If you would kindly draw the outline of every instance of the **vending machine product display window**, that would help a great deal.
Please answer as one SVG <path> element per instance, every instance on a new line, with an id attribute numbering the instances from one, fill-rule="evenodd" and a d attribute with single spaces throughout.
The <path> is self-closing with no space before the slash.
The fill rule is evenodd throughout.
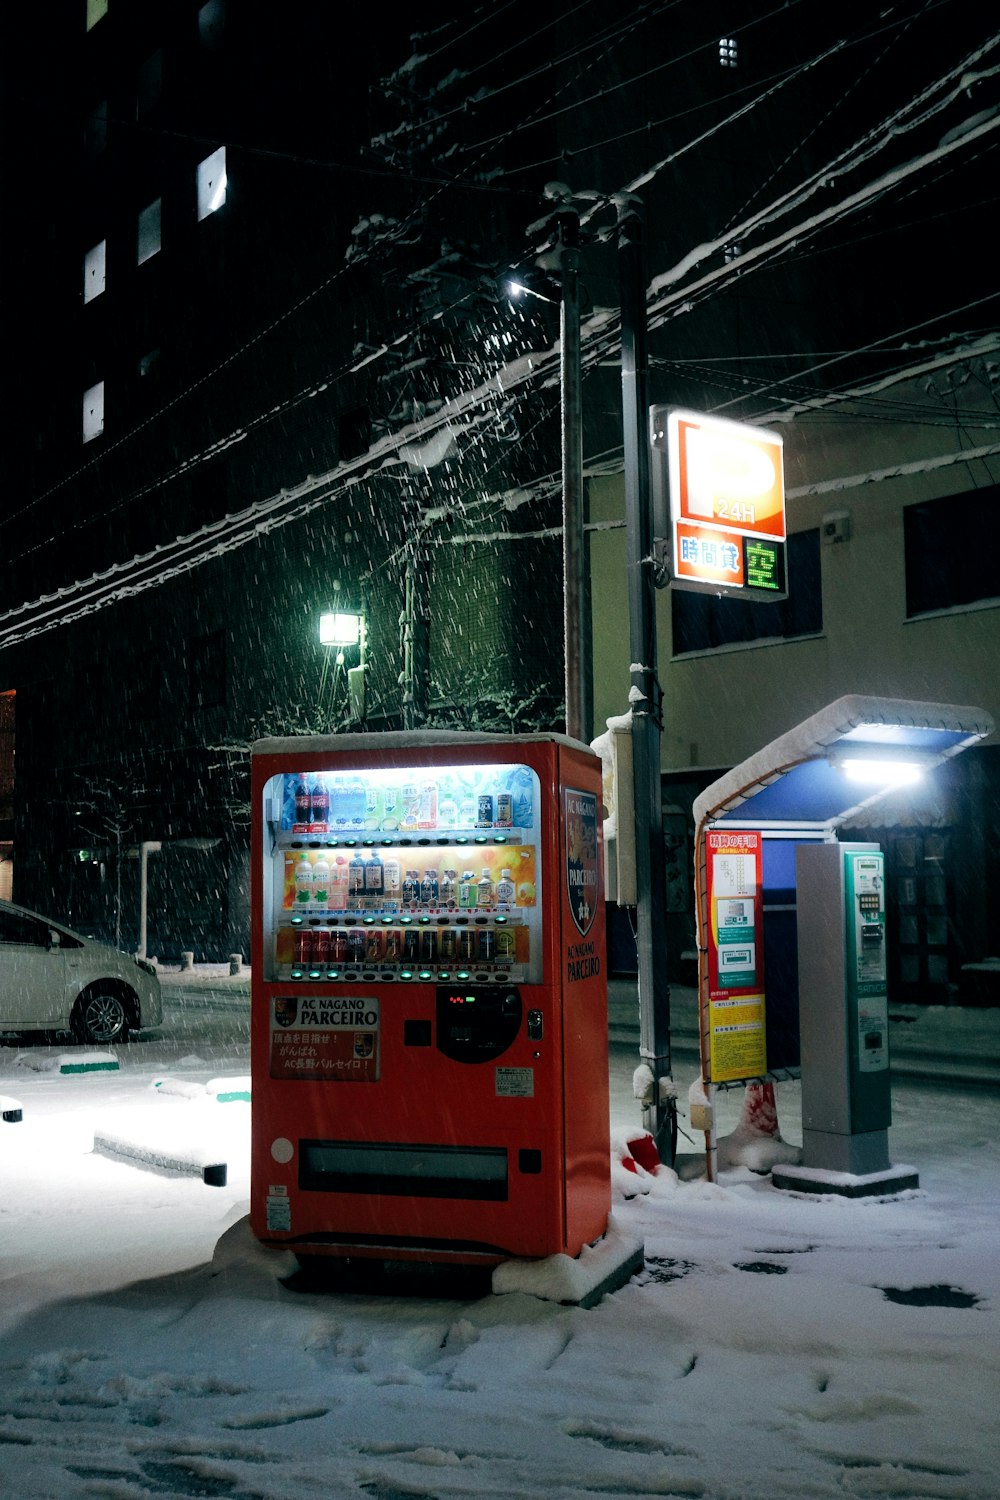
<path id="1" fill-rule="evenodd" d="M 261 1239 L 313 1254 L 496 1261 L 512 1255 L 574 1254 L 605 1230 L 609 1203 L 606 988 L 600 858 L 600 765 L 589 749 L 561 736 L 492 737 L 445 734 L 334 736 L 260 742 L 254 749 L 252 1028 L 254 1087 L 252 1223 Z"/>
<path id="2" fill-rule="evenodd" d="M 540 877 L 536 843 L 540 796 L 538 774 L 526 765 L 483 765 L 401 769 L 336 772 L 289 770 L 272 774 L 265 790 L 265 818 L 272 854 L 266 903 L 273 915 L 265 959 L 268 979 L 391 981 L 489 981 L 499 978 L 538 983 L 540 976 Z"/>

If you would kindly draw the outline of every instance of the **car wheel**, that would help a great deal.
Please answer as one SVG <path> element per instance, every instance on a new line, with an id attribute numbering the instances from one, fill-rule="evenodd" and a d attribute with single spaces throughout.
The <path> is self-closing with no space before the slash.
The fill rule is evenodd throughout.
<path id="1" fill-rule="evenodd" d="M 95 990 L 80 997 L 75 1008 L 73 1018 L 73 1030 L 79 1041 L 101 1044 L 107 1044 L 128 1040 L 130 1017 L 126 1002 L 117 994 L 109 991 Z"/>

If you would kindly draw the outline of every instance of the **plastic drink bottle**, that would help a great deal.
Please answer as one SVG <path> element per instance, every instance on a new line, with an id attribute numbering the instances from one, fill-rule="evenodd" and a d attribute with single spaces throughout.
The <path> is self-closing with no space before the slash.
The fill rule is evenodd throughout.
<path id="1" fill-rule="evenodd" d="M 334 860 L 331 871 L 328 906 L 334 910 L 346 910 L 348 906 L 349 894 L 349 874 L 347 861 L 343 856 L 339 856 Z"/>
<path id="2" fill-rule="evenodd" d="M 356 852 L 350 862 L 348 869 L 349 897 L 352 902 L 359 903 L 364 893 L 365 881 L 365 864 L 361 856 L 360 852 Z"/>
<path id="3" fill-rule="evenodd" d="M 451 829 L 457 827 L 459 820 L 459 808 L 453 797 L 446 795 L 440 802 L 438 808 L 438 826 L 442 829 Z"/>
<path id="4" fill-rule="evenodd" d="M 314 882 L 313 867 L 308 854 L 303 853 L 295 867 L 294 875 L 295 893 L 295 902 L 297 906 L 307 905 L 313 900 Z"/>
<path id="5" fill-rule="evenodd" d="M 383 808 L 383 796 L 380 788 L 373 783 L 368 783 L 366 787 L 365 820 L 365 829 L 370 830 L 377 830 L 382 826 Z"/>
<path id="6" fill-rule="evenodd" d="M 366 895 L 382 895 L 384 888 L 384 869 L 382 861 L 377 852 L 373 850 L 364 871 L 364 887 Z"/>
<path id="7" fill-rule="evenodd" d="M 438 822 L 438 790 L 436 782 L 427 782 L 420 788 L 417 827 L 423 829 L 436 829 Z"/>
<path id="8" fill-rule="evenodd" d="M 366 791 L 365 784 L 359 775 L 356 773 L 347 779 L 344 797 L 346 816 L 346 826 L 352 830 L 362 830 L 365 823 L 366 799 Z"/>
<path id="9" fill-rule="evenodd" d="M 388 831 L 396 830 L 399 826 L 400 816 L 400 792 L 398 786 L 386 786 L 382 795 L 382 828 Z"/>
<path id="10" fill-rule="evenodd" d="M 322 774 L 317 774 L 314 779 L 310 799 L 311 804 L 309 820 L 313 826 L 319 825 L 322 831 L 329 827 L 330 805 L 329 793 Z"/>
<path id="11" fill-rule="evenodd" d="M 477 816 L 477 801 L 474 795 L 467 793 L 462 798 L 459 806 L 458 821 L 458 826 L 464 828 L 471 828 L 476 824 Z"/>
<path id="12" fill-rule="evenodd" d="M 312 867 L 313 881 L 312 904 L 324 908 L 328 907 L 330 892 L 330 877 L 331 873 L 329 863 L 322 853 L 317 858 Z"/>

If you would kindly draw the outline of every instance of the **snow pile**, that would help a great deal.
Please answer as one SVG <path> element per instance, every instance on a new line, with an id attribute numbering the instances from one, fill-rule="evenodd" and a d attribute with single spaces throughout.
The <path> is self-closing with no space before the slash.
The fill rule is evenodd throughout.
<path id="1" fill-rule="evenodd" d="M 565 1303 L 589 1305 L 605 1291 L 625 1281 L 643 1264 L 643 1242 L 625 1230 L 611 1214 L 606 1233 L 594 1246 L 584 1246 L 576 1259 L 560 1253 L 537 1261 L 514 1259 L 502 1263 L 493 1271 L 492 1288 L 495 1294 L 522 1292 L 545 1300 Z"/>
<path id="2" fill-rule="evenodd" d="M 203 1100 L 174 1103 L 171 1099 L 152 1107 L 145 1105 L 119 1108 L 101 1116 L 94 1126 L 94 1150 L 162 1171 L 204 1175 L 212 1169 L 225 1169 L 230 1159 L 246 1160 L 249 1150 L 250 1117 L 248 1108 L 218 1111 L 213 1097 L 203 1093 Z"/>
<path id="3" fill-rule="evenodd" d="M 801 1159 L 801 1149 L 783 1141 L 779 1130 L 773 1083 L 747 1085 L 743 1091 L 741 1118 L 735 1130 L 718 1141 L 718 1161 L 720 1168 L 743 1165 L 755 1172 L 766 1172 L 776 1165 L 787 1163 L 797 1164 Z"/>
<path id="4" fill-rule="evenodd" d="M 116 1072 L 119 1068 L 119 1062 L 115 1053 L 77 1050 L 71 1052 L 55 1053 L 42 1050 L 23 1052 L 18 1056 L 18 1065 L 30 1071 L 55 1074 L 64 1076 L 88 1073 Z"/>

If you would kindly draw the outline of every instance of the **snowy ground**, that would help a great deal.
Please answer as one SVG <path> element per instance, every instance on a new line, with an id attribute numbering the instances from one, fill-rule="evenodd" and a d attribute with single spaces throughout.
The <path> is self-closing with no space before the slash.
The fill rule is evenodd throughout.
<path id="1" fill-rule="evenodd" d="M 662 1171 L 637 1198 L 615 1197 L 616 1223 L 645 1240 L 646 1270 L 589 1312 L 516 1294 L 471 1300 L 287 1290 L 277 1278 L 289 1266 L 253 1248 L 245 1234 L 248 1105 L 215 1102 L 199 1086 L 246 1073 L 245 1000 L 234 983 L 226 1042 L 217 1022 L 229 1002 L 219 981 L 220 1011 L 189 997 L 169 1008 L 164 1040 L 121 1051 L 120 1073 L 60 1076 L 21 1067 L 16 1048 L 0 1047 L 0 1093 L 23 1102 L 25 1121 L 0 1127 L 0 1494 L 63 1500 L 79 1497 L 222 1496 L 230 1500 L 435 1497 L 703 1496 L 708 1500 L 904 1497 L 923 1500 L 995 1500 L 1000 1491 L 1000 1444 L 997 1433 L 1000 1180 L 994 1092 L 903 1082 L 895 1090 L 891 1158 L 918 1168 L 922 1187 L 896 1202 L 788 1197 L 742 1167 L 712 1185 Z M 94 1154 L 94 1135 L 139 1108 L 168 1145 L 192 1136 L 230 1167 L 227 1187 Z M 637 1122 L 629 1090 L 635 1047 L 613 1046 L 612 1128 L 625 1135 Z M 940 1026 L 994 1051 L 1000 1013 L 941 1013 Z M 789 1141 L 799 1140 L 797 1084 L 778 1087 L 780 1125 Z M 722 1131 L 735 1125 L 740 1097 L 727 1095 Z M 886 1296 L 922 1288 L 939 1306 Z M 677 1066 L 682 1098 L 695 1064 Z M 181 1084 L 176 1093 L 152 1086 L 167 1076 Z"/>

